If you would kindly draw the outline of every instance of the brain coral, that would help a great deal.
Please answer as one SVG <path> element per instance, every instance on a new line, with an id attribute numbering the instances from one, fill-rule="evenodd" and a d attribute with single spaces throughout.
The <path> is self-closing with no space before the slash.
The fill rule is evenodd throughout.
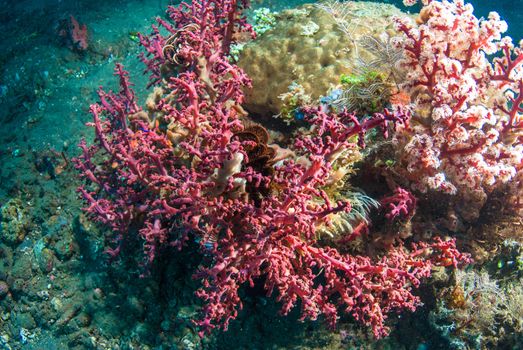
<path id="1" fill-rule="evenodd" d="M 330 87 L 339 84 L 340 74 L 349 74 L 358 56 L 365 58 L 367 54 L 363 48 L 355 48 L 355 43 L 362 37 L 367 35 L 378 36 L 383 33 L 391 31 L 391 17 L 402 13 L 393 5 L 364 2 L 350 2 L 338 3 L 332 2 L 343 20 L 342 24 L 347 30 L 343 31 L 331 15 L 324 10 L 312 5 L 305 5 L 297 9 L 285 10 L 278 14 L 276 24 L 272 29 L 246 45 L 241 54 L 238 63 L 253 80 L 253 88 L 246 91 L 246 107 L 250 112 L 263 115 L 274 115 L 279 113 L 282 107 L 282 102 L 279 96 L 288 91 L 288 87 L 294 82 L 303 86 L 305 92 L 315 99 L 326 94 Z"/>

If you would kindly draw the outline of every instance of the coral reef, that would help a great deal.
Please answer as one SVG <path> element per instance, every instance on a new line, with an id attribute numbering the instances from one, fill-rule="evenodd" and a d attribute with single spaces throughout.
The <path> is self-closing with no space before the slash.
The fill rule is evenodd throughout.
<path id="1" fill-rule="evenodd" d="M 340 81 L 341 85 L 340 90 L 340 96 L 333 100 L 329 105 L 338 110 L 344 110 L 353 111 L 361 115 L 371 114 L 386 107 L 389 102 L 391 95 L 391 90 L 390 85 L 385 77 L 378 71 L 370 70 L 364 68 L 360 74 L 341 75 Z"/>
<path id="2" fill-rule="evenodd" d="M 400 65 L 408 72 L 402 88 L 411 96 L 413 119 L 409 127 L 396 135 L 399 161 L 397 171 L 410 180 L 414 189 L 421 191 L 433 189 L 456 195 L 461 203 L 457 208 L 461 216 L 468 221 L 476 221 L 489 193 L 513 180 L 514 191 L 518 191 L 522 168 L 523 155 L 521 110 L 523 83 L 520 72 L 523 55 L 521 48 L 513 45 L 510 38 L 501 36 L 508 26 L 493 11 L 487 19 L 478 19 L 472 14 L 473 7 L 460 0 L 452 1 L 433 1 L 423 8 L 417 24 L 406 18 L 396 18 L 396 29 L 404 34 L 399 44 L 406 54 Z M 490 62 L 488 55 L 501 55 Z M 513 195 L 521 198 L 521 192 Z"/>
<path id="3" fill-rule="evenodd" d="M 279 96 L 288 92 L 287 88 L 294 83 L 303 87 L 305 95 L 309 95 L 314 100 L 327 93 L 329 89 L 339 84 L 339 79 L 342 74 L 351 74 L 354 70 L 354 64 L 358 57 L 371 57 L 364 47 L 357 49 L 354 42 L 365 36 L 377 36 L 386 31 L 393 16 L 402 14 L 394 5 L 350 1 L 339 3 L 347 15 L 340 19 L 321 8 L 311 5 L 305 5 L 298 9 L 281 11 L 276 17 L 276 25 L 259 39 L 245 45 L 238 63 L 252 80 L 252 88 L 245 89 L 246 100 L 245 107 L 252 113 L 263 115 L 277 115 L 282 111 L 284 104 Z M 316 25 L 314 31 L 304 34 L 304 27 L 311 26 L 311 22 Z M 349 27 L 345 32 L 339 27 L 340 22 Z"/>
<path id="4" fill-rule="evenodd" d="M 60 27 L 58 31 L 58 36 L 62 38 L 63 43 L 70 49 L 77 52 L 82 52 L 88 49 L 89 43 L 88 30 L 86 24 L 80 25 L 76 18 L 70 14 L 69 21 L 65 20 L 61 22 Z"/>
<path id="5" fill-rule="evenodd" d="M 394 190 L 394 194 L 381 200 L 380 204 L 387 207 L 386 209 L 388 212 L 384 215 L 388 220 L 392 221 L 398 218 L 410 218 L 414 215 L 417 201 L 415 197 L 409 192 L 399 187 Z"/>
<path id="6" fill-rule="evenodd" d="M 395 31 L 393 25 L 416 18 L 410 31 L 424 30 L 423 49 L 435 50 L 445 74 L 464 62 L 461 55 L 432 43 L 437 9 L 452 14 L 458 30 L 468 17 L 469 40 L 476 40 L 474 26 L 486 34 L 497 20 L 471 19 L 469 8 L 456 2 L 426 1 L 420 15 L 410 16 L 382 4 L 328 1 L 278 13 L 245 11 L 243 1 L 206 0 L 171 8 L 149 35 L 137 34 L 148 29 L 143 18 L 158 13 L 157 3 L 129 1 L 115 14 L 109 5 L 81 13 L 81 21 L 89 24 L 88 50 L 73 49 L 71 37 L 59 45 L 55 30 L 72 26 L 69 20 L 57 28 L 55 19 L 79 10 L 58 13 L 51 21 L 43 13 L 24 23 L 24 36 L 7 31 L 17 51 L 3 51 L 4 72 L 0 98 L 4 101 L 0 178 L 0 347 L 13 350 L 32 349 L 332 349 L 522 348 L 523 252 L 521 245 L 521 192 L 523 180 L 520 165 L 508 182 L 495 175 L 493 186 L 480 179 L 481 197 L 475 203 L 476 185 L 459 184 L 446 159 L 438 169 L 455 188 L 454 194 L 420 186 L 428 175 L 409 172 L 404 168 L 412 158 L 404 152 L 409 140 L 420 136 L 438 138 L 446 122 L 432 124 L 433 106 L 441 107 L 442 90 L 461 96 L 445 76 L 433 97 L 425 86 L 412 86 L 413 79 L 431 56 L 421 55 L 421 63 L 408 69 L 401 63 L 411 62 L 406 31 Z M 513 113 L 513 130 L 493 141 L 501 163 L 508 165 L 514 159 L 504 158 L 519 141 L 520 111 L 512 108 L 519 98 L 513 82 L 492 83 L 492 75 L 505 75 L 507 66 L 514 66 L 508 77 L 515 81 L 521 70 L 517 47 L 512 55 L 485 56 L 489 63 L 460 71 L 462 78 L 478 78 L 482 99 L 469 96 L 460 114 L 482 105 L 497 117 L 479 127 L 463 121 L 465 132 L 481 137 L 496 129 L 500 134 Z M 274 68 L 288 63 L 271 61 L 270 45 L 282 48 L 265 36 L 286 40 L 276 30 L 294 22 L 290 40 L 300 49 L 328 47 L 333 57 L 322 77 L 321 59 L 305 69 L 315 76 L 272 86 L 269 95 L 281 105 L 273 111 L 262 105 L 252 109 L 244 107 L 249 87 L 265 95 L 267 81 L 254 84 L 237 63 L 245 46 L 253 48 Z M 141 89 L 149 82 L 140 72 L 137 41 L 142 42 L 151 90 Z M 456 273 L 452 267 L 469 260 L 467 253 L 471 253 L 475 263 Z M 79 151 L 69 146 L 84 136 L 79 156 L 73 163 L 68 159 Z M 103 85 L 89 117 L 85 101 L 95 99 L 98 86 Z M 119 85 L 108 82 L 115 60 L 123 63 L 114 70 Z M 494 159 L 482 146 L 476 150 L 487 163 Z M 33 36 L 41 44 L 20 54 Z M 454 154 L 466 158 L 470 169 L 479 155 Z M 49 28 L 48 35 L 30 23 L 37 20 Z M 376 31 L 366 25 L 370 18 L 379 22 Z M 275 81 L 287 73 L 272 72 Z M 90 118 L 90 128 L 80 127 Z M 441 143 L 432 149 L 441 153 Z"/>
<path id="7" fill-rule="evenodd" d="M 100 102 L 90 106 L 96 142 L 89 147 L 84 140 L 80 145 L 82 153 L 74 162 L 86 184 L 78 189 L 87 204 L 85 210 L 91 218 L 110 227 L 116 234 L 116 248 L 107 252 L 116 257 L 135 230 L 144 243 L 146 262 L 151 263 L 171 250 L 197 243 L 204 258 L 194 276 L 202 284 L 196 293 L 203 301 L 201 316 L 196 322 L 202 336 L 215 328 L 226 329 L 243 306 L 239 288 L 261 284 L 268 295 L 276 294 L 283 315 L 300 306 L 301 320 L 323 318 L 332 326 L 337 324 L 340 309 L 371 329 L 377 338 L 390 332 L 385 321 L 390 313 L 416 309 L 421 300 L 411 292 L 431 273 L 432 266 L 456 266 L 469 261 L 468 256 L 457 251 L 454 240 L 444 240 L 437 237 L 430 241 L 395 245 L 376 258 L 338 253 L 336 247 L 319 245 L 316 232 L 320 225 L 329 225 L 333 216 L 353 211 L 349 200 L 329 195 L 329 188 L 334 184 L 343 186 L 349 169 L 344 161 L 346 153 L 366 146 L 366 134 L 379 132 L 385 138 L 401 124 L 406 127 L 409 117 L 400 109 L 380 111 L 361 119 L 346 111 L 329 112 L 320 107 L 308 106 L 302 110 L 307 128 L 300 131 L 284 145 L 274 145 L 269 132 L 250 118 L 242 107 L 244 100 L 243 90 L 252 84 L 248 76 L 228 59 L 231 45 L 253 31 L 240 13 L 247 3 L 231 0 L 215 0 L 169 7 L 168 14 L 172 23 L 159 19 L 159 23 L 168 34 L 164 36 L 156 26 L 150 36 L 139 36 L 147 52 L 142 58 L 151 74 L 150 86 L 156 86 L 145 110 L 139 107 L 127 73 L 119 63 L 114 71 L 121 85 L 118 92 L 98 91 Z M 317 35 L 315 28 L 309 35 Z"/>
<path id="8" fill-rule="evenodd" d="M 513 342 L 513 338 L 521 337 L 522 332 L 521 325 L 521 320 L 523 316 L 523 310 L 519 304 L 523 299 L 523 290 L 521 286 L 521 280 L 517 279 L 508 283 L 504 281 L 499 282 L 492 278 L 487 270 L 473 271 L 455 271 L 453 285 L 444 291 L 436 309 L 431 312 L 430 318 L 433 325 L 448 341 L 452 348 L 458 349 L 469 348 L 484 348 L 494 346 L 498 347 Z"/>

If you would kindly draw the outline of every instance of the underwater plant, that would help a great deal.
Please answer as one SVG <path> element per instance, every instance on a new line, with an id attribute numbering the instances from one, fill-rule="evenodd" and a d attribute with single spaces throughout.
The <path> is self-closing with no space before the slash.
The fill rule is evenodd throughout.
<path id="1" fill-rule="evenodd" d="M 253 33 L 242 14 L 248 2 L 232 0 L 203 0 L 168 8 L 168 15 L 172 23 L 159 19 L 159 23 L 168 34 L 164 36 L 156 26 L 150 36 L 139 36 L 147 53 L 142 59 L 151 75 L 150 85 L 155 87 L 144 109 L 139 106 L 127 73 L 121 64 L 116 64 L 115 75 L 120 81 L 119 92 L 98 90 L 99 102 L 90 106 L 96 141 L 91 145 L 81 141 L 82 153 L 74 162 L 86 184 L 78 189 L 87 205 L 85 210 L 91 218 L 110 227 L 116 234 L 116 248 L 108 252 L 113 255 L 119 254 L 121 246 L 135 226 L 143 240 L 147 261 L 151 263 L 167 249 L 181 249 L 191 241 L 198 243 L 203 259 L 194 277 L 202 283 L 196 293 L 203 301 L 200 320 L 195 320 L 202 336 L 216 328 L 226 329 L 243 305 L 239 291 L 242 286 L 262 283 L 267 295 L 276 294 L 283 315 L 300 306 L 301 320 L 322 317 L 332 326 L 336 325 L 341 310 L 371 329 L 377 338 L 390 333 L 386 321 L 390 313 L 416 309 L 421 299 L 411 291 L 430 275 L 432 266 L 455 266 L 469 261 L 468 256 L 457 251 L 454 240 L 446 240 L 436 237 L 432 241 L 398 245 L 376 258 L 343 254 L 333 247 L 320 245 L 317 239 L 318 228 L 330 224 L 331 218 L 339 213 L 363 214 L 372 203 L 361 195 L 354 213 L 350 198 L 332 198 L 328 191 L 333 182 L 345 179 L 343 157 L 347 151 L 365 147 L 365 133 L 377 129 L 385 137 L 400 125 L 406 126 L 410 115 L 401 110 L 383 110 L 359 119 L 351 112 L 328 112 L 319 107 L 308 106 L 302 110 L 308 129 L 286 142 L 285 148 L 273 143 L 270 132 L 250 118 L 242 106 L 244 99 L 242 88 L 250 85 L 250 80 L 239 67 L 229 61 L 230 47 L 240 35 Z"/>

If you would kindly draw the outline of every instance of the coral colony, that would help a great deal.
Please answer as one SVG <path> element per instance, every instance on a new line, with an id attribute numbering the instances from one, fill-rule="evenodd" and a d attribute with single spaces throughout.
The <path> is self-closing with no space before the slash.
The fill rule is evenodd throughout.
<path id="1" fill-rule="evenodd" d="M 149 263 L 165 249 L 181 249 L 191 242 L 198 242 L 204 258 L 194 277 L 202 283 L 197 295 L 204 301 L 200 318 L 195 321 L 203 335 L 216 328 L 226 329 L 242 307 L 240 287 L 261 283 L 268 295 L 276 295 L 284 315 L 299 306 L 302 320 L 322 318 L 333 327 L 343 312 L 370 327 L 376 337 L 386 336 L 390 330 L 385 321 L 389 314 L 417 308 L 421 301 L 412 291 L 430 274 L 433 266 L 457 266 L 471 261 L 468 256 L 457 251 L 454 240 L 436 237 L 427 242 L 397 243 L 379 257 L 346 254 L 321 240 L 320 232 L 357 206 L 338 194 L 348 176 L 347 158 L 377 137 L 376 130 L 386 139 L 391 132 L 398 156 L 396 166 L 414 191 L 440 190 L 460 197 L 478 211 L 488 193 L 510 180 L 516 196 L 522 196 L 522 149 L 523 52 L 500 34 L 507 28 L 495 13 L 480 21 L 472 15 L 472 7 L 460 1 L 426 1 L 417 23 L 403 18 L 394 20 L 400 36 L 395 42 L 405 53 L 400 65 L 408 72 L 402 92 L 411 95 L 410 104 L 395 105 L 362 118 L 346 111 L 333 111 L 311 104 L 300 109 L 307 127 L 284 145 L 276 145 L 269 132 L 243 109 L 244 90 L 250 86 L 250 78 L 228 58 L 231 45 L 254 33 L 241 13 L 249 6 L 245 0 L 200 0 L 167 9 L 171 21 L 159 20 L 151 35 L 139 39 L 147 52 L 142 58 L 151 77 L 150 86 L 154 88 L 143 109 L 137 102 L 127 73 L 119 63 L 114 71 L 120 82 L 119 92 L 98 91 L 100 101 L 90 107 L 95 133 L 94 145 L 80 144 L 83 153 L 74 161 L 86 184 L 78 190 L 87 204 L 85 210 L 93 219 L 109 226 L 116 234 L 116 247 L 108 253 L 117 255 L 123 243 L 137 226 Z M 415 212 L 416 199 L 408 190 L 397 187 L 392 195 L 382 200 L 382 213 L 389 221 L 409 219 Z M 489 62 L 487 54 L 502 53 Z"/>
<path id="2" fill-rule="evenodd" d="M 89 39 L 87 26 L 84 24 L 80 25 L 80 24 L 74 16 L 70 15 L 69 21 L 63 21 L 60 25 L 58 32 L 58 36 L 61 37 L 65 45 L 70 49 L 74 51 L 81 52 L 86 51 L 89 47 Z"/>
<path id="3" fill-rule="evenodd" d="M 513 179 L 515 198 L 523 196 L 523 185 L 521 181 L 523 154 L 523 121 L 521 117 L 523 97 L 523 52 L 520 47 L 514 47 L 510 37 L 501 38 L 508 25 L 493 11 L 487 19 L 477 19 L 472 13 L 472 6 L 461 1 L 448 2 L 424 1 L 429 4 L 422 9 L 417 25 L 405 18 L 396 19 L 396 29 L 404 34 L 399 45 L 404 50 L 404 58 L 401 64 L 408 73 L 404 88 L 413 98 L 412 111 L 417 122 L 397 134 L 402 172 L 414 182 L 414 187 L 419 190 L 436 189 L 457 195 L 465 201 L 471 219 L 477 218 L 488 193 Z M 495 54 L 496 58 L 490 62 L 486 56 Z"/>

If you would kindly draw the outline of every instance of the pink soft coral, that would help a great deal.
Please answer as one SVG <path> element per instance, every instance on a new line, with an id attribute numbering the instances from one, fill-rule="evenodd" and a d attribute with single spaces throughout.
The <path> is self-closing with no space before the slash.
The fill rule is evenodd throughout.
<path id="1" fill-rule="evenodd" d="M 523 54 L 520 48 L 514 48 L 509 38 L 502 38 L 501 34 L 508 28 L 495 12 L 490 13 L 488 19 L 478 19 L 472 14 L 473 7 L 460 0 L 452 1 L 432 1 L 422 10 L 424 23 L 417 25 L 405 18 L 396 19 L 396 28 L 404 34 L 399 44 L 406 54 L 400 65 L 407 71 L 407 79 L 402 88 L 412 96 L 413 120 L 410 128 L 405 128 L 396 138 L 400 151 L 400 171 L 412 180 L 414 188 L 421 191 L 435 189 L 454 194 L 458 193 L 467 203 L 472 204 L 470 218 L 477 217 L 488 193 L 515 178 L 521 172 L 523 157 L 521 103 L 523 99 L 522 70 Z M 502 57 L 490 62 L 487 55 L 501 53 Z"/>

